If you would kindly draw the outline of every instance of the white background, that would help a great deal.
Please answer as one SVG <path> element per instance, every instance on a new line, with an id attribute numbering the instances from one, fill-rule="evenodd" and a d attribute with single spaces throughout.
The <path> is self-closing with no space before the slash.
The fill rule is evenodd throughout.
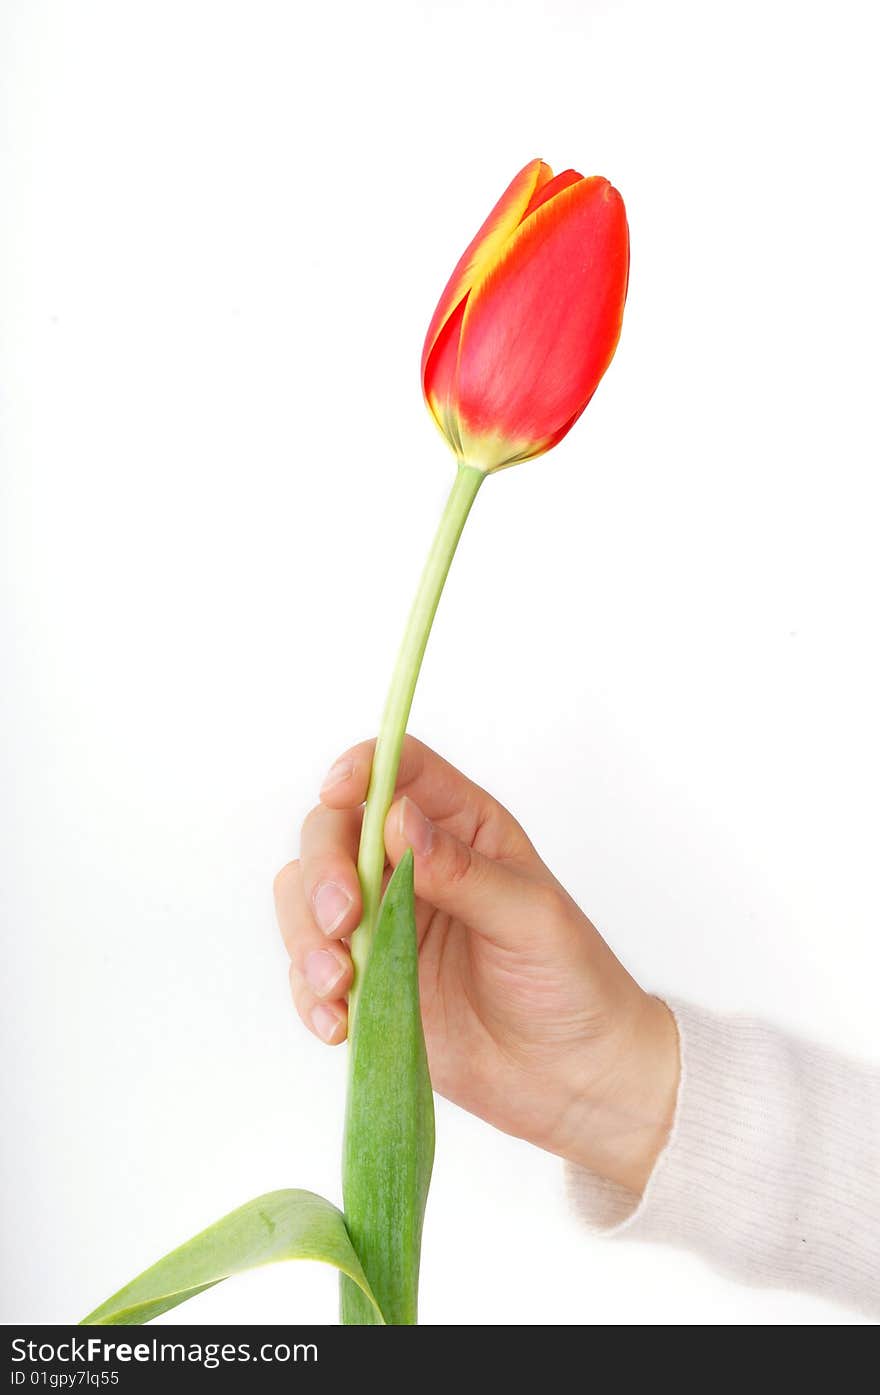
<path id="1" fill-rule="evenodd" d="M 294 1019 L 269 889 L 334 755 L 374 730 L 405 613 L 453 468 L 419 398 L 418 360 L 426 322 L 454 260 L 512 174 L 532 156 L 611 177 L 626 197 L 634 249 L 628 313 L 618 357 L 583 420 L 552 456 L 490 479 L 477 502 L 438 617 L 410 727 L 503 799 L 642 983 L 723 1010 L 747 1010 L 855 1054 L 877 1055 L 878 554 L 876 75 L 872 3 L 590 3 L 233 3 L 6 0 L 0 9 L 2 99 L 3 748 L 5 1322 L 74 1320 L 175 1243 L 260 1191 L 293 1184 L 337 1196 L 345 1053 L 323 1049 Z M 566 1211 L 558 1163 L 439 1102 L 437 1164 L 426 1229 L 422 1313 L 426 1323 L 850 1323 L 859 1319 L 811 1297 L 741 1288 L 675 1250 L 591 1240 Z M 290 1264 L 220 1287 L 169 1317 L 183 1321 L 336 1320 L 332 1271 Z"/>

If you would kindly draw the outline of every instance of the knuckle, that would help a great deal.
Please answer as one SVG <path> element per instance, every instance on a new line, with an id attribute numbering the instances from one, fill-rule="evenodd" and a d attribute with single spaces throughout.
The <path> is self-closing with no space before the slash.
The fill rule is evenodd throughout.
<path id="1" fill-rule="evenodd" d="M 316 804 L 308 813 L 303 820 L 301 831 L 301 836 L 312 833 L 322 820 L 324 813 L 324 806 L 320 804 Z"/>
<path id="2" fill-rule="evenodd" d="M 300 869 L 300 864 L 298 860 L 293 860 L 284 865 L 276 874 L 273 880 L 273 893 L 276 904 L 286 892 L 290 886 L 294 884 L 299 875 Z"/>
<path id="3" fill-rule="evenodd" d="M 464 881 L 473 877 L 475 862 L 472 850 L 468 845 L 456 839 L 450 841 L 445 871 L 445 875 L 452 884 L 459 885 Z"/>
<path id="4" fill-rule="evenodd" d="M 290 992 L 295 1009 L 304 1022 L 308 1025 L 308 1015 L 313 999 L 302 975 L 295 965 L 291 964 L 288 973 Z"/>
<path id="5" fill-rule="evenodd" d="M 398 786 L 405 785 L 410 785 L 424 772 L 426 758 L 430 753 L 429 748 L 417 738 L 407 733 L 404 738 L 401 754 L 401 767 L 404 774 L 398 777 Z"/>
<path id="6" fill-rule="evenodd" d="M 536 909 L 543 923 L 548 924 L 558 923 L 566 914 L 568 903 L 568 899 L 564 891 L 551 883 L 542 883 L 535 890 L 535 901 Z"/>

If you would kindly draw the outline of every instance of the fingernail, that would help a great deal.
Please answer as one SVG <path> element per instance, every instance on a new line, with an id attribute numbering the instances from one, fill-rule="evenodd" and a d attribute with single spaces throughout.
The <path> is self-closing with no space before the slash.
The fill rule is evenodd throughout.
<path id="1" fill-rule="evenodd" d="M 343 975 L 344 969 L 335 955 L 330 951 L 319 949 L 308 953 L 304 964 L 305 976 L 309 985 L 318 996 L 327 996 Z"/>
<path id="2" fill-rule="evenodd" d="M 344 888 L 334 882 L 324 882 L 319 885 L 313 894 L 313 901 L 316 919 L 321 930 L 326 934 L 331 934 L 338 928 L 351 906 L 353 898 Z"/>
<path id="3" fill-rule="evenodd" d="M 312 1023 L 319 1037 L 327 1043 L 331 1042 L 340 1026 L 340 1017 L 326 1005 L 319 1004 L 312 1010 L 311 1017 Z"/>
<path id="4" fill-rule="evenodd" d="M 413 801 L 404 795 L 400 808 L 400 831 L 404 840 L 417 856 L 425 856 L 430 850 L 433 838 L 433 826 Z"/>
<path id="5" fill-rule="evenodd" d="M 321 785 L 321 793 L 348 779 L 353 773 L 353 762 L 347 758 L 341 758 L 330 767 Z"/>

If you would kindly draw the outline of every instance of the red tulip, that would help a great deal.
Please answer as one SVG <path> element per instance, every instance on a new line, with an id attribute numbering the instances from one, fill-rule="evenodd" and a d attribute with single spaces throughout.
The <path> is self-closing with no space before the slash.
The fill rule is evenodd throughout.
<path id="1" fill-rule="evenodd" d="M 458 458 L 486 473 L 547 452 L 566 434 L 588 404 L 615 351 L 620 333 L 629 272 L 628 226 L 622 197 L 607 180 L 568 170 L 554 177 L 548 164 L 535 159 L 516 176 L 458 262 L 431 320 L 422 356 L 422 388 L 434 419 Z"/>

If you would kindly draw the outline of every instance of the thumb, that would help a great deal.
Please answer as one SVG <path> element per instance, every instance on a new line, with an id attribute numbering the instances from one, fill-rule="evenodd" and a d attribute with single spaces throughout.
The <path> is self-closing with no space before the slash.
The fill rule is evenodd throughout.
<path id="1" fill-rule="evenodd" d="M 413 849 L 415 891 L 417 896 L 444 912 L 464 921 L 472 930 L 506 948 L 521 949 L 532 943 L 540 933 L 542 893 L 553 890 L 526 877 L 506 864 L 488 858 L 429 820 L 413 800 L 405 796 L 391 806 L 385 825 L 385 844 L 392 862 L 395 866 L 409 846 Z"/>

